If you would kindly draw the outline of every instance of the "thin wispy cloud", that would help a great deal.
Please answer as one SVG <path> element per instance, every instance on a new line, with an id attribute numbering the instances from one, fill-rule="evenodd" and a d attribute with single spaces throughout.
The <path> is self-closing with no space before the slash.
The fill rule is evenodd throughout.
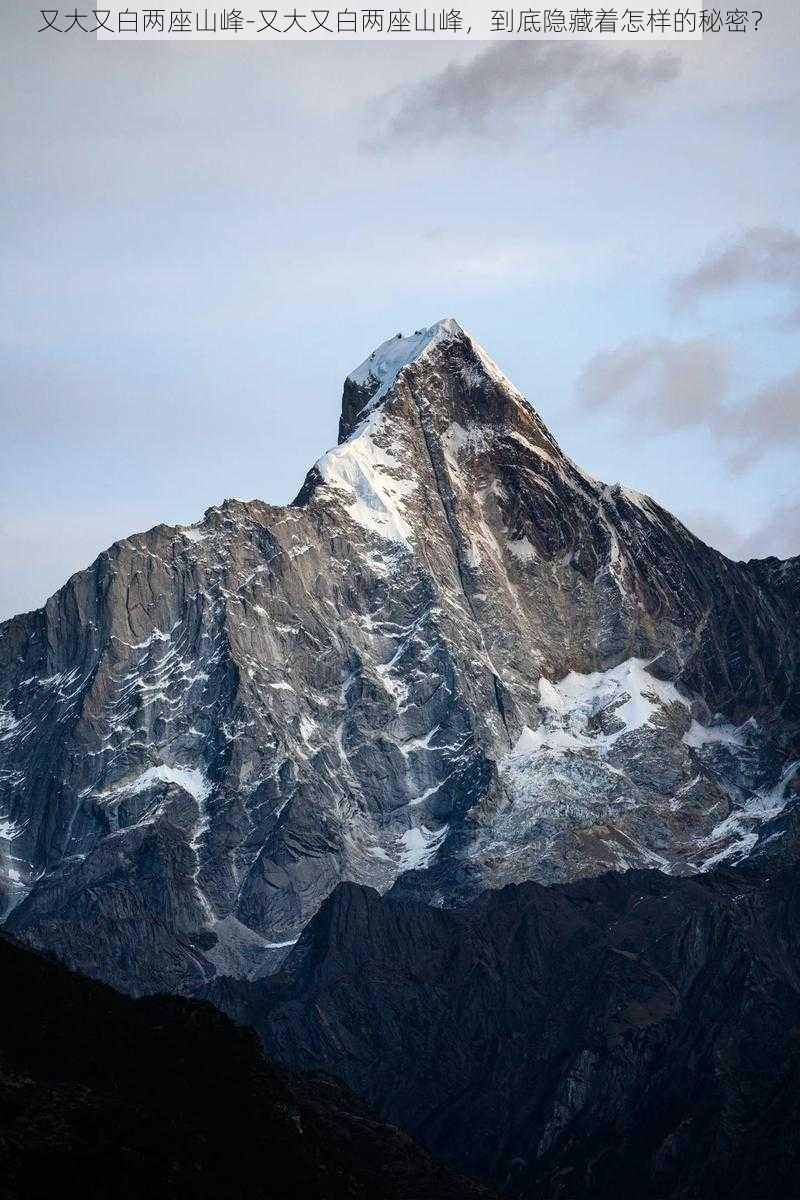
<path id="1" fill-rule="evenodd" d="M 680 429 L 717 422 L 723 410 L 721 399 L 729 387 L 729 364 L 727 349 L 714 338 L 700 338 L 679 342 L 664 338 L 631 338 L 613 349 L 596 354 L 582 371 L 578 384 L 581 400 L 588 409 L 622 409 L 636 418 L 650 422 L 664 429 Z"/>
<path id="2" fill-rule="evenodd" d="M 721 445 L 732 471 L 743 472 L 768 453 L 800 446 L 800 369 L 758 391 L 742 402 L 734 403 L 730 396 L 731 370 L 727 348 L 715 338 L 702 338 L 683 341 L 635 338 L 594 356 L 582 370 L 577 387 L 581 403 L 589 410 L 608 410 L 661 430 L 704 429 Z"/>
<path id="3" fill-rule="evenodd" d="M 683 514 L 684 523 L 706 543 L 720 550 L 731 558 L 743 560 L 762 557 L 768 553 L 784 559 L 800 554 L 800 501 L 788 501 L 777 505 L 769 516 L 747 533 L 725 516 L 709 512 L 696 511 Z"/>
<path id="4" fill-rule="evenodd" d="M 761 388 L 746 404 L 727 409 L 722 415 L 718 433 L 734 446 L 732 461 L 733 469 L 742 470 L 769 449 L 778 448 L 800 447 L 800 369 L 776 382 Z"/>
<path id="5" fill-rule="evenodd" d="M 682 65 L 677 55 L 660 51 L 652 54 L 543 41 L 530 43 L 504 42 L 488 48 L 466 63 L 452 63 L 427 79 L 399 93 L 396 107 L 377 136 L 368 143 L 370 149 L 386 149 L 397 145 L 431 143 L 452 139 L 503 138 L 519 129 L 524 120 L 549 115 L 575 131 L 617 124 L 640 99 L 677 77 Z"/>
<path id="6" fill-rule="evenodd" d="M 742 549 L 743 556 L 749 557 L 760 556 L 765 545 L 773 547 L 772 553 L 784 558 L 800 554 L 800 501 L 791 501 L 777 506 L 772 514 L 744 541 Z"/>
<path id="7" fill-rule="evenodd" d="M 673 288 L 673 299 L 677 308 L 687 308 L 705 297 L 727 293 L 743 287 L 761 286 L 776 287 L 789 293 L 789 310 L 784 319 L 791 324 L 800 323 L 800 236 L 791 229 L 780 226 L 751 227 L 728 245 L 717 252 L 709 255 L 695 270 L 675 281 Z"/>

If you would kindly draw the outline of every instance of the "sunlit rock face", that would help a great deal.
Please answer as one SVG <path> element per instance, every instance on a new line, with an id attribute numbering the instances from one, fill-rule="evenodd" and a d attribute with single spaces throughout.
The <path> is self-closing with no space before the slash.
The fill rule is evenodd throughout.
<path id="1" fill-rule="evenodd" d="M 319 459 L 290 506 L 228 500 L 193 527 L 162 527 L 119 541 L 36 611 L 0 625 L 0 858 L 7 925 L 36 946 L 52 949 L 81 969 L 133 991 L 194 986 L 216 974 L 258 975 L 273 969 L 340 880 L 408 892 L 445 907 L 510 881 L 556 882 L 639 865 L 685 874 L 751 854 L 794 854 L 786 822 L 798 785 L 799 560 L 735 563 L 699 542 L 677 520 L 643 495 L 597 482 L 567 459 L 533 410 L 473 339 L 450 320 L 381 345 L 345 382 L 339 445 Z"/>

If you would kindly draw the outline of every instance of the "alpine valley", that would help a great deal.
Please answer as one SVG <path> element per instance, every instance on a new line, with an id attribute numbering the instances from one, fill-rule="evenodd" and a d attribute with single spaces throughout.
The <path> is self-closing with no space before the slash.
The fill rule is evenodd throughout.
<path id="1" fill-rule="evenodd" d="M 800 1160 L 793 1129 L 800 1114 L 800 934 L 796 881 L 800 855 L 800 559 L 735 562 L 705 545 L 649 497 L 593 478 L 567 458 L 533 410 L 480 346 L 452 319 L 380 345 L 345 381 L 338 445 L 317 461 L 290 506 L 227 500 L 192 527 L 160 526 L 116 543 L 37 610 L 0 625 L 0 899 L 6 932 L 83 973 L 135 996 L 167 991 L 206 997 L 259 1031 L 272 1057 L 294 1067 L 337 1073 L 376 1109 L 456 1166 L 520 1197 L 788 1197 Z"/>

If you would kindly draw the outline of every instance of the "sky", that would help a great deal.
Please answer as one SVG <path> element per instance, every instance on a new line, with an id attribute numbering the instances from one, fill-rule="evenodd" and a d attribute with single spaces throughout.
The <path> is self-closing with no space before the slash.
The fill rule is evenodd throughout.
<path id="1" fill-rule="evenodd" d="M 192 522 L 228 495 L 284 503 L 295 496 L 309 467 L 335 441 L 343 377 L 386 337 L 453 315 L 490 352 L 543 418 L 568 454 L 596 476 L 650 493 L 711 544 L 734 557 L 800 554 L 800 155 L 800 17 L 794 0 L 764 0 L 758 31 L 653 47 L 557 43 L 133 43 L 37 34 L 39 11 L 25 0 L 8 0 L 0 17 L 0 363 L 0 618 L 35 607 L 114 540 L 155 524 Z"/>

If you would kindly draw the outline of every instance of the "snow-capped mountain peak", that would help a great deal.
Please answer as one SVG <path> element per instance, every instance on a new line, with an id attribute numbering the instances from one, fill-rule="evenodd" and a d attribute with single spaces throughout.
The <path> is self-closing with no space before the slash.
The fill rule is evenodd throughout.
<path id="1" fill-rule="evenodd" d="M 428 328 L 418 329 L 413 334 L 404 336 L 401 332 L 384 342 L 371 352 L 363 362 L 348 374 L 347 380 L 369 396 L 369 404 L 374 405 L 388 392 L 400 371 L 407 365 L 420 359 L 432 346 L 449 339 L 468 336 L 454 318 L 447 318 L 437 322 Z"/>
<path id="2" fill-rule="evenodd" d="M 256 973 L 274 965 L 340 879 L 386 890 L 398 885 L 446 905 L 487 887 L 527 878 L 550 881 L 642 864 L 680 873 L 770 848 L 792 852 L 780 815 L 796 793 L 800 649 L 795 572 L 731 562 L 696 540 L 668 513 L 624 488 L 608 488 L 570 463 L 541 421 L 474 339 L 449 320 L 381 345 L 345 381 L 339 445 L 319 459 L 292 506 L 227 501 L 189 529 L 163 526 L 119 542 L 71 580 L 41 609 L 0 626 L 0 867 L 11 928 L 83 968 L 133 990 L 186 986 L 218 971 Z"/>
<path id="3" fill-rule="evenodd" d="M 479 343 L 453 318 L 446 318 L 427 328 L 421 328 L 406 337 L 399 333 L 378 346 L 345 380 L 339 431 L 339 443 L 350 438 L 377 408 L 385 408 L 387 399 L 402 379 L 407 368 L 429 371 L 440 378 L 460 377 L 462 383 L 480 390 L 487 385 L 498 387 L 510 403 L 520 406 L 521 412 L 527 408 L 522 396 Z"/>

